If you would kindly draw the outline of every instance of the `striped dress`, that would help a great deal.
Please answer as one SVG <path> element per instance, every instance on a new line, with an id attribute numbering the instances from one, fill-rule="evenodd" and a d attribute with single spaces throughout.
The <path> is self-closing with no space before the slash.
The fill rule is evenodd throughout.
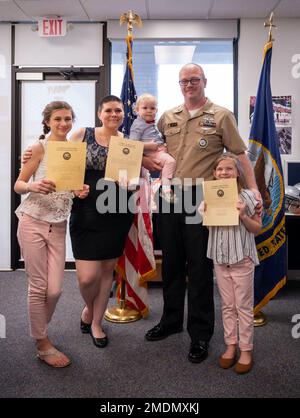
<path id="1" fill-rule="evenodd" d="M 250 257 L 255 265 L 259 264 L 255 241 L 254 234 L 248 231 L 241 220 L 239 220 L 239 225 L 233 226 L 209 226 L 209 235 L 207 253 L 207 257 L 213 260 L 214 264 L 227 264 L 229 265 L 234 264 L 242 260 L 246 257 Z M 257 202 L 252 191 L 243 188 L 239 195 L 240 200 L 246 203 L 246 213 L 250 218 L 254 215 Z"/>

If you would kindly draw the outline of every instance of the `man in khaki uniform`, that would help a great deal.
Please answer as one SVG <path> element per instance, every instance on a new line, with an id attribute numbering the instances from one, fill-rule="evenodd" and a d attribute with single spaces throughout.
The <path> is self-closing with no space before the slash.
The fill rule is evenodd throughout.
<path id="1" fill-rule="evenodd" d="M 194 363 L 200 363 L 208 356 L 208 345 L 214 331 L 213 274 L 211 259 L 206 258 L 208 234 L 208 230 L 200 223 L 191 223 L 186 220 L 191 215 L 183 210 L 179 213 L 175 209 L 169 213 L 158 213 L 158 231 L 163 254 L 162 263 L 162 271 L 164 306 L 163 313 L 160 323 L 146 333 L 145 338 L 149 341 L 155 341 L 163 339 L 172 334 L 182 331 L 184 312 L 184 305 L 187 274 L 188 307 L 187 329 L 191 338 L 191 344 L 187 359 Z M 184 104 L 165 112 L 161 117 L 158 123 L 158 128 L 165 137 L 169 153 L 176 159 L 176 169 L 174 177 L 184 182 L 189 178 L 192 190 L 192 196 L 195 197 L 197 179 L 203 178 L 208 180 L 213 178 L 213 165 L 216 159 L 223 153 L 225 149 L 236 154 L 243 168 L 248 188 L 257 190 L 255 179 L 251 164 L 245 152 L 246 147 L 239 134 L 234 116 L 230 111 L 215 104 L 205 97 L 206 79 L 202 67 L 196 64 L 186 64 L 179 73 L 179 82 L 184 99 Z M 149 157 L 144 157 L 143 165 L 151 171 L 160 169 L 158 165 Z"/>

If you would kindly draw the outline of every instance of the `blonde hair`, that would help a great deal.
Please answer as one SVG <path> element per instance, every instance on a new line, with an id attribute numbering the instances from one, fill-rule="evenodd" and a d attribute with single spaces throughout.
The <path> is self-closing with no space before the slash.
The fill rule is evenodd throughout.
<path id="1" fill-rule="evenodd" d="M 155 101 L 156 108 L 157 106 L 157 100 L 155 96 L 149 93 L 143 93 L 143 94 L 139 96 L 136 102 L 135 109 L 136 110 L 138 110 L 139 106 L 140 105 L 142 101 L 147 100 L 151 100 Z"/>
<path id="2" fill-rule="evenodd" d="M 215 171 L 221 161 L 229 159 L 233 161 L 235 165 L 238 175 L 237 179 L 238 189 L 240 193 L 241 189 L 245 188 L 246 184 L 244 173 L 240 162 L 238 158 L 235 154 L 228 152 L 226 152 L 217 158 L 213 166 L 213 170 Z"/>

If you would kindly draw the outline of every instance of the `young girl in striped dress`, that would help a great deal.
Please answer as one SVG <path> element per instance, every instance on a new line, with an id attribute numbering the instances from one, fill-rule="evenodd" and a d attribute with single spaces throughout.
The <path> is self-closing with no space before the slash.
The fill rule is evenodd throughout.
<path id="1" fill-rule="evenodd" d="M 207 256 L 213 260 L 216 279 L 222 302 L 222 315 L 226 348 L 225 352 L 219 358 L 220 367 L 226 369 L 234 365 L 237 357 L 237 346 L 239 346 L 240 356 L 235 366 L 235 372 L 241 374 L 249 372 L 253 365 L 253 335 L 254 331 L 253 324 L 254 280 L 254 267 L 259 263 L 254 236 L 261 230 L 261 217 L 255 212 L 255 208 L 258 203 L 251 190 L 243 188 L 243 181 L 237 157 L 230 153 L 225 153 L 215 161 L 213 176 L 218 180 L 222 179 L 237 178 L 239 199 L 236 206 L 239 212 L 239 226 L 210 226 L 208 243 Z M 200 213 L 206 208 L 202 201 L 199 209 Z"/>

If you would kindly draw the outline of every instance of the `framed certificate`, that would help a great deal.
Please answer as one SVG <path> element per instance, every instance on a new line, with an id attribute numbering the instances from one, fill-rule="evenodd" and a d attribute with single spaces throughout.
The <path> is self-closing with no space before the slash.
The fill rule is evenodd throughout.
<path id="1" fill-rule="evenodd" d="M 236 177 L 232 179 L 226 179 L 210 181 L 204 181 L 203 184 L 204 199 L 206 207 L 203 217 L 203 225 L 210 226 L 222 226 L 239 225 L 239 213 L 236 207 L 238 200 L 238 195 L 237 182 Z"/>
<path id="2" fill-rule="evenodd" d="M 123 137 L 112 136 L 110 140 L 108 153 L 105 174 L 105 179 L 108 180 L 118 181 L 125 180 L 130 185 L 138 184 L 139 181 L 144 147 L 143 143 L 139 141 L 122 138 Z"/>
<path id="3" fill-rule="evenodd" d="M 47 144 L 46 176 L 46 178 L 55 182 L 56 186 L 56 191 L 67 190 L 79 190 L 83 189 L 86 160 L 86 142 L 50 141 Z"/>

